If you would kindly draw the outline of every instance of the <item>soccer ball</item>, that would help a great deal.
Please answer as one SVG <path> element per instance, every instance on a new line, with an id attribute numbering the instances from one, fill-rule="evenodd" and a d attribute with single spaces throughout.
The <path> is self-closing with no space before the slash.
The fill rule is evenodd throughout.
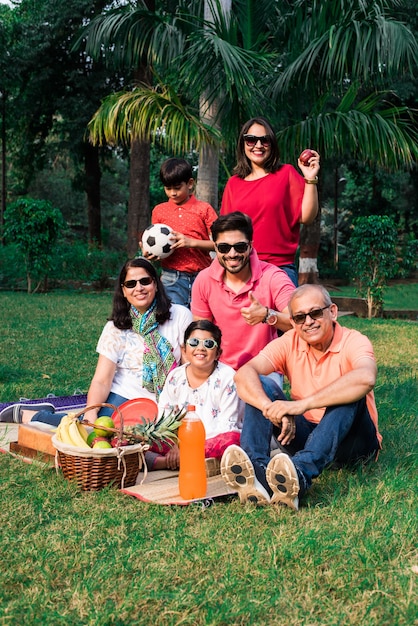
<path id="1" fill-rule="evenodd" d="M 145 229 L 142 238 L 142 245 L 143 251 L 163 259 L 169 256 L 173 251 L 170 246 L 176 241 L 171 227 L 165 224 L 159 223 L 152 225 Z"/>

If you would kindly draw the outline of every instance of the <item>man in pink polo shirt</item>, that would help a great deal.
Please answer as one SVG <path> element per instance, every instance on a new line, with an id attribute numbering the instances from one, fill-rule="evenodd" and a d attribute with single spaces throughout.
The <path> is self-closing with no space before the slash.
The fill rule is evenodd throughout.
<path id="1" fill-rule="evenodd" d="M 381 445 L 373 388 L 376 380 L 376 364 L 373 349 L 369 339 L 357 331 L 342 327 L 337 321 L 337 306 L 333 304 L 326 289 L 319 285 L 303 285 L 295 290 L 289 302 L 289 308 L 293 329 L 273 341 L 237 372 L 235 379 L 239 396 L 247 403 L 240 446 L 228 446 L 221 460 L 221 472 L 227 484 L 236 489 L 242 502 L 251 501 L 257 504 L 284 504 L 297 511 L 300 497 L 310 488 L 312 481 L 330 464 L 341 466 L 376 458 Z M 289 381 L 291 389 L 291 400 L 287 399 L 281 390 L 268 375 L 275 370 L 282 371 Z M 284 451 L 270 458 L 270 445 L 272 435 L 276 436 Z"/>
<path id="2" fill-rule="evenodd" d="M 277 334 L 277 330 L 285 331 L 291 328 L 287 305 L 295 286 L 284 271 L 268 263 L 259 260 L 256 252 L 252 247 L 253 229 L 251 219 L 241 212 L 234 212 L 218 218 L 211 226 L 212 238 L 215 244 L 216 257 L 210 266 L 199 273 L 193 285 L 192 291 L 191 310 L 195 319 L 207 319 L 219 326 L 222 332 L 222 361 L 236 369 L 258 354 Z"/>

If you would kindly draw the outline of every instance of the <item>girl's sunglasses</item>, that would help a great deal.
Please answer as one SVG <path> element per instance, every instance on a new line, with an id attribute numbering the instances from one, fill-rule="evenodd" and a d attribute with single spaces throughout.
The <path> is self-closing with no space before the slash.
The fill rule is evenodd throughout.
<path id="1" fill-rule="evenodd" d="M 186 343 L 191 347 L 194 348 L 200 345 L 206 348 L 207 349 L 211 350 L 215 349 L 218 345 L 216 341 L 213 339 L 208 338 L 206 339 L 199 339 L 195 337 L 194 337 L 187 339 Z"/>
<path id="2" fill-rule="evenodd" d="M 266 136 L 244 135 L 244 140 L 247 146 L 251 148 L 255 146 L 256 145 L 258 141 L 260 141 L 263 147 L 268 148 L 271 144 L 271 137 L 267 136 Z"/>
<path id="3" fill-rule="evenodd" d="M 136 280 L 134 279 L 125 281 L 122 284 L 125 288 L 132 289 L 136 287 L 137 283 L 138 283 L 143 286 L 147 286 L 151 284 L 154 280 L 150 277 L 144 277 Z"/>

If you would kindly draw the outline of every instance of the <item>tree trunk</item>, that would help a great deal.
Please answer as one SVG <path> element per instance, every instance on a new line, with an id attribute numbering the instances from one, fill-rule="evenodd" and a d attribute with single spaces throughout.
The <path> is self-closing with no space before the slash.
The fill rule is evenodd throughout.
<path id="1" fill-rule="evenodd" d="M 219 147 L 205 144 L 201 146 L 199 154 L 199 166 L 196 193 L 198 199 L 205 201 L 212 205 L 216 211 L 218 207 L 219 154 Z M 200 119 L 207 124 L 219 129 L 218 120 L 218 105 L 216 100 L 209 105 L 207 99 L 207 94 L 202 94 L 200 98 L 199 109 Z M 205 0 L 204 11 L 204 19 L 209 22 L 213 22 L 214 18 L 211 10 L 217 10 L 217 5 L 209 2 Z M 219 5 L 225 14 L 231 11 L 232 0 L 221 0 Z"/>
<path id="2" fill-rule="evenodd" d="M 218 190 L 219 168 L 219 148 L 216 146 L 205 144 L 201 146 L 199 153 L 199 164 L 197 180 L 196 193 L 197 199 L 207 202 L 216 210 L 218 209 Z M 215 103 L 208 107 L 205 96 L 201 96 L 200 113 L 201 120 L 214 126 L 217 126 L 216 117 L 217 119 L 217 107 Z"/>
<path id="3" fill-rule="evenodd" d="M 99 148 L 85 141 L 84 146 L 85 176 L 85 189 L 87 197 L 88 224 L 89 234 L 89 243 L 101 246 L 101 203 L 100 188 L 101 172 L 99 160 Z"/>
<path id="4" fill-rule="evenodd" d="M 298 279 L 300 285 L 308 283 L 314 284 L 318 282 L 318 275 L 317 259 L 320 243 L 320 225 L 321 217 L 319 212 L 314 222 L 308 226 L 304 225 L 301 230 L 300 241 L 299 274 Z"/>
<path id="5" fill-rule="evenodd" d="M 138 251 L 140 239 L 144 230 L 150 223 L 151 218 L 149 196 L 150 160 L 150 142 L 132 138 L 130 156 L 130 170 L 129 187 L 130 189 L 128 207 L 128 232 L 127 253 L 130 258 L 134 257 Z"/>

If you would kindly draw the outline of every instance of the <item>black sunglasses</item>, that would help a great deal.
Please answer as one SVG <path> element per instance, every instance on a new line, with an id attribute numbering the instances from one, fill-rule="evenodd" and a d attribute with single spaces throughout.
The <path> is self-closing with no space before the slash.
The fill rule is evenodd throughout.
<path id="1" fill-rule="evenodd" d="M 195 337 L 194 337 L 187 339 L 186 343 L 191 347 L 195 348 L 199 345 L 201 345 L 206 348 L 210 350 L 214 349 L 218 346 L 217 342 L 213 339 L 208 338 L 206 339 L 199 339 Z"/>
<path id="2" fill-rule="evenodd" d="M 143 286 L 147 286 L 151 284 L 153 282 L 153 278 L 149 277 L 142 277 L 144 278 L 128 280 L 122 283 L 122 286 L 127 287 L 125 288 L 131 289 L 135 288 L 137 284 L 138 283 Z"/>
<path id="3" fill-rule="evenodd" d="M 271 144 L 271 137 L 267 136 L 266 136 L 244 135 L 244 140 L 247 146 L 249 147 L 253 147 L 260 141 L 263 147 L 269 147 Z"/>
<path id="4" fill-rule="evenodd" d="M 299 325 L 303 324 L 308 316 L 313 320 L 317 320 L 318 319 L 323 318 L 323 311 L 331 306 L 332 305 L 328 305 L 321 308 L 314 309 L 307 313 L 302 313 L 292 316 L 293 321 L 298 325 Z"/>
<path id="5" fill-rule="evenodd" d="M 222 254 L 228 254 L 232 247 L 239 254 L 245 253 L 250 245 L 250 242 L 239 242 L 234 244 L 223 243 L 215 244 L 216 249 Z"/>

